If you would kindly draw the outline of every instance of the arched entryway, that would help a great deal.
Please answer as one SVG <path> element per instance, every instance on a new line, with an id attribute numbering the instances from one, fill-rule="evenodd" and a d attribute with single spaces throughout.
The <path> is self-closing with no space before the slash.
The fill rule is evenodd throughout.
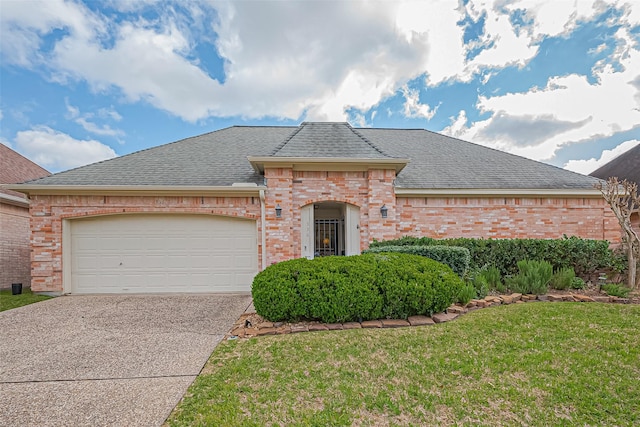
<path id="1" fill-rule="evenodd" d="M 304 206 L 301 210 L 301 250 L 302 256 L 310 259 L 320 256 L 343 255 L 355 255 L 360 253 L 360 234 L 359 217 L 360 211 L 357 206 L 345 203 L 328 201 L 320 202 Z"/>

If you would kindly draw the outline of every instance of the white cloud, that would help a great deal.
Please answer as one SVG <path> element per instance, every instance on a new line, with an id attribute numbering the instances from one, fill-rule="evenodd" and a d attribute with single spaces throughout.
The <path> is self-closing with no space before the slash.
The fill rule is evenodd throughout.
<path id="1" fill-rule="evenodd" d="M 407 85 L 404 85 L 401 90 L 405 99 L 404 106 L 404 113 L 406 117 L 417 118 L 422 118 L 429 120 L 435 115 L 437 108 L 432 108 L 427 104 L 420 103 L 419 96 L 419 91 L 414 89 L 409 89 Z"/>
<path id="2" fill-rule="evenodd" d="M 220 17 L 208 31 L 215 30 L 216 49 L 226 62 L 224 85 L 211 78 L 193 57 L 194 35 L 172 9 L 166 13 L 158 6 L 162 16 L 154 22 L 143 20 L 114 22 L 106 15 L 97 16 L 81 5 L 75 3 L 51 2 L 50 12 L 30 3 L 28 13 L 36 17 L 30 20 L 25 18 L 27 8 L 17 6 L 5 19 L 7 25 L 29 40 L 15 56 L 21 65 L 48 64 L 58 82 L 65 83 L 69 79 L 86 80 L 96 92 L 118 87 L 130 102 L 144 101 L 192 122 L 210 116 L 242 115 L 249 117 L 271 116 L 297 118 L 306 111 L 310 118 L 339 120 L 346 118 L 345 109 L 351 107 L 366 109 L 393 93 L 406 82 L 427 71 L 431 81 L 443 81 L 461 69 L 463 61 L 462 29 L 455 24 L 462 17 L 455 0 L 448 0 L 432 4 L 381 2 L 337 2 L 328 7 L 324 2 L 210 2 Z M 68 30 L 46 55 L 38 49 L 42 36 L 57 28 Z M 200 16 L 206 3 L 191 7 L 193 21 L 203 22 Z M 140 4 L 124 3 L 124 10 L 136 9 Z M 96 31 L 88 31 L 96 19 L 101 19 Z M 66 14 L 72 18 L 57 18 Z M 111 32 L 105 36 L 103 28 Z"/>
<path id="3" fill-rule="evenodd" d="M 56 0 L 2 2 L 0 45 L 4 61 L 24 67 L 46 66 L 60 84 L 75 80 L 88 83 L 96 93 L 120 91 L 127 102 L 144 102 L 191 122 L 214 116 L 273 117 L 318 120 L 346 120 L 346 109 L 368 110 L 403 87 L 407 82 L 423 75 L 429 87 L 456 80 L 467 81 L 480 72 L 489 81 L 494 71 L 509 65 L 525 66 L 536 54 L 543 37 L 569 34 L 581 21 L 589 20 L 611 4 L 595 0 L 565 1 L 522 0 L 516 1 L 493 0 L 471 1 L 464 5 L 457 0 L 388 2 L 231 2 L 207 1 L 185 3 L 110 0 L 102 13 L 95 13 L 79 2 Z M 546 117 L 549 112 L 548 104 L 544 112 L 534 107 L 519 113 L 498 106 L 501 97 L 481 99 L 480 106 L 488 112 L 506 111 L 500 120 Z M 621 62 L 634 50 L 626 27 L 640 19 L 639 10 L 623 0 L 614 4 L 625 8 L 619 39 L 629 41 L 618 50 Z M 206 45 L 225 60 L 225 81 L 212 79 L 198 57 Z M 458 24 L 466 15 L 476 20 L 486 15 L 484 32 L 471 45 L 463 45 L 464 29 Z M 89 132 L 100 135 L 121 136 L 111 125 L 95 123 L 99 113 L 92 117 L 76 115 L 77 123 Z M 598 131 L 596 124 L 600 118 L 594 115 L 592 122 L 559 133 L 575 139 L 583 128 L 588 135 Z M 409 113 L 428 118 L 434 110 L 407 97 Z M 523 12 L 527 24 L 517 29 L 508 15 L 517 9 Z M 560 114 L 548 122 L 583 123 L 588 117 L 567 118 Z M 526 94 L 510 103 L 505 95 L 504 104 L 527 103 L 534 95 Z M 56 38 L 43 48 L 43 37 L 56 30 Z M 471 135 L 490 123 L 479 122 L 465 133 Z M 471 49 L 484 49 L 470 61 L 465 58 Z M 544 148 L 552 153 L 560 142 L 556 141 Z M 542 89 L 549 101 L 553 89 Z M 127 12 L 115 19 L 112 10 Z M 569 91 L 578 91 L 580 84 L 575 82 Z M 215 45 L 198 44 L 204 40 Z"/>
<path id="4" fill-rule="evenodd" d="M 55 29 L 68 31 L 71 37 L 88 38 L 105 30 L 104 22 L 82 4 L 60 0 L 31 0 L 29 1 L 3 1 L 0 16 L 0 53 L 4 63 L 30 67 L 44 60 L 43 53 L 39 51 L 42 44 L 42 37 Z"/>
<path id="5" fill-rule="evenodd" d="M 113 109 L 107 109 L 103 108 L 98 110 L 97 114 L 93 113 L 81 113 L 79 109 L 69 103 L 68 99 L 65 99 L 65 103 L 67 110 L 66 118 L 72 120 L 81 126 L 87 131 L 94 134 L 104 136 L 111 136 L 117 138 L 121 137 L 125 135 L 123 130 L 110 128 L 112 127 L 106 124 L 99 125 L 89 120 L 97 117 L 101 119 L 110 119 L 116 121 L 120 121 L 122 117 Z"/>
<path id="6" fill-rule="evenodd" d="M 564 165 L 564 168 L 576 172 L 584 174 L 589 174 L 637 145 L 640 144 L 640 140 L 629 140 L 622 143 L 610 150 L 604 150 L 599 159 L 593 158 L 585 160 L 571 160 Z"/>
<path id="7" fill-rule="evenodd" d="M 78 140 L 68 135 L 45 126 L 38 126 L 28 130 L 18 132 L 14 140 L 16 150 L 35 162 L 52 171 L 65 170 L 116 157 L 115 151 L 108 146 L 94 140 Z"/>
<path id="8" fill-rule="evenodd" d="M 640 50 L 628 49 L 625 56 L 619 60 L 623 70 L 617 72 L 610 65 L 595 71 L 598 82 L 591 85 L 585 76 L 575 75 L 549 78 L 545 88 L 535 88 L 525 93 L 513 93 L 492 97 L 479 96 L 478 107 L 483 113 L 492 113 L 490 118 L 463 126 L 445 128 L 444 132 L 472 141 L 538 160 L 546 160 L 552 158 L 560 147 L 572 143 L 597 137 L 605 137 L 635 128 L 640 122 L 640 71 Z"/>
<path id="9" fill-rule="evenodd" d="M 488 9 L 484 11 L 488 14 L 485 24 L 485 33 L 482 41 L 477 44 L 485 48 L 480 53 L 466 65 L 464 75 L 466 79 L 483 70 L 489 68 L 502 68 L 506 66 L 515 65 L 522 67 L 534 57 L 538 51 L 538 46 L 533 44 L 534 40 L 530 34 L 523 32 L 516 34 L 516 30 L 511 23 L 509 16 L 498 12 L 494 9 Z"/>

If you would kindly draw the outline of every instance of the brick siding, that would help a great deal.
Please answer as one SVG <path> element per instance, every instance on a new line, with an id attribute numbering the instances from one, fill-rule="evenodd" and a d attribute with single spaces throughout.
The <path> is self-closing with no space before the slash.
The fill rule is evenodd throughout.
<path id="1" fill-rule="evenodd" d="M 217 215 L 251 219 L 260 219 L 260 201 L 258 197 L 175 197 L 171 196 L 161 197 L 133 196 L 44 196 L 34 195 L 30 204 L 31 220 L 31 245 L 33 250 L 31 254 L 32 290 L 38 292 L 62 292 L 62 225 L 64 219 L 80 218 L 90 216 L 139 213 L 169 213 Z M 260 221 L 257 221 L 257 235 L 260 236 Z M 259 239 L 258 244 L 258 257 L 261 252 L 261 243 Z"/>
<path id="2" fill-rule="evenodd" d="M 397 235 L 426 236 L 437 238 L 454 237 L 515 238 L 561 238 L 564 234 L 593 239 L 604 239 L 617 244 L 620 240 L 620 229 L 616 219 L 606 202 L 601 198 L 589 198 L 483 197 L 461 197 L 457 198 L 398 198 L 397 208 L 400 219 L 397 223 Z"/>
<path id="3" fill-rule="evenodd" d="M 29 212 L 27 208 L 1 203 L 0 204 L 0 288 L 10 288 L 12 283 L 21 283 L 26 287 L 30 286 L 30 257 L 29 234 Z"/>
<path id="4" fill-rule="evenodd" d="M 331 201 L 356 205 L 360 211 L 360 247 L 364 250 L 373 239 L 384 240 L 408 235 L 437 237 L 558 238 L 564 234 L 596 239 L 606 239 L 614 243 L 620 241 L 619 224 L 602 198 L 554 198 L 454 197 L 450 198 L 400 197 L 396 200 L 393 184 L 396 175 L 394 170 L 378 170 L 339 172 L 298 171 L 291 168 L 266 168 L 267 189 L 265 193 L 267 265 L 301 256 L 301 208 L 313 203 Z M 62 220 L 92 215 L 105 215 L 127 213 L 188 213 L 231 216 L 256 219 L 258 230 L 258 259 L 261 266 L 261 242 L 260 199 L 256 197 L 45 196 L 34 195 L 31 202 L 32 286 L 33 291 L 62 292 Z M 388 207 L 388 217 L 383 219 L 380 212 L 381 205 Z M 282 217 L 277 219 L 275 211 L 277 204 L 282 208 Z"/>

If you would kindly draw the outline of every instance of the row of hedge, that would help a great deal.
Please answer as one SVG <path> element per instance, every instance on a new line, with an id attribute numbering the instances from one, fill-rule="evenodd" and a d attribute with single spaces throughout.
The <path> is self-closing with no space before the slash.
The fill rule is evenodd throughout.
<path id="1" fill-rule="evenodd" d="M 394 253 L 372 253 L 355 256 L 343 257 L 335 256 L 317 258 L 310 260 L 304 258 L 291 260 L 269 266 L 255 277 L 252 288 L 253 302 L 257 313 L 271 321 L 297 321 L 303 319 L 318 320 L 329 323 L 392 318 L 405 319 L 413 315 L 431 315 L 444 310 L 455 301 L 464 285 L 463 281 L 449 267 L 438 262 L 418 255 Z"/>
<path id="2" fill-rule="evenodd" d="M 620 271 L 624 268 L 624 261 L 609 248 L 609 242 L 602 240 L 583 239 L 576 237 L 565 237 L 561 239 L 503 239 L 459 238 L 437 239 L 426 237 L 405 237 L 393 240 L 371 243 L 370 248 L 377 250 L 383 247 L 440 246 L 449 246 L 462 247 L 468 249 L 470 253 L 470 268 L 477 269 L 487 266 L 494 266 L 498 268 L 503 276 L 514 275 L 518 273 L 518 260 L 543 260 L 549 262 L 556 269 L 573 267 L 577 276 L 586 278 L 595 272 L 605 269 Z"/>
<path id="3" fill-rule="evenodd" d="M 383 246 L 371 247 L 362 253 L 375 253 L 390 252 L 403 253 L 423 256 L 447 265 L 457 274 L 461 277 L 465 276 L 469 269 L 471 257 L 470 252 L 467 248 L 452 246 L 425 246 L 417 245 L 411 246 L 407 245 L 403 246 Z"/>

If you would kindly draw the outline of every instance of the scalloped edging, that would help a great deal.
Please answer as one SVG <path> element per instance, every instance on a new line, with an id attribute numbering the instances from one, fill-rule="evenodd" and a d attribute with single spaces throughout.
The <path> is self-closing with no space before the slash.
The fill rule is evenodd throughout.
<path id="1" fill-rule="evenodd" d="M 622 298 L 611 296 L 589 296 L 578 294 L 571 294 L 561 295 L 555 294 L 533 295 L 525 295 L 514 293 L 508 295 L 488 296 L 482 299 L 474 299 L 465 305 L 455 304 L 451 306 L 444 312 L 435 314 L 431 317 L 425 316 L 411 316 L 407 319 L 386 319 L 339 323 L 324 323 L 317 321 L 307 321 L 294 323 L 284 322 L 271 322 L 263 320 L 258 314 L 249 312 L 244 313 L 235 323 L 224 339 L 229 340 L 270 335 L 279 335 L 304 332 L 335 330 L 408 327 L 433 325 L 454 320 L 458 317 L 471 311 L 494 306 L 535 302 L 592 302 L 626 304 L 640 304 L 640 297 L 628 298 Z"/>

